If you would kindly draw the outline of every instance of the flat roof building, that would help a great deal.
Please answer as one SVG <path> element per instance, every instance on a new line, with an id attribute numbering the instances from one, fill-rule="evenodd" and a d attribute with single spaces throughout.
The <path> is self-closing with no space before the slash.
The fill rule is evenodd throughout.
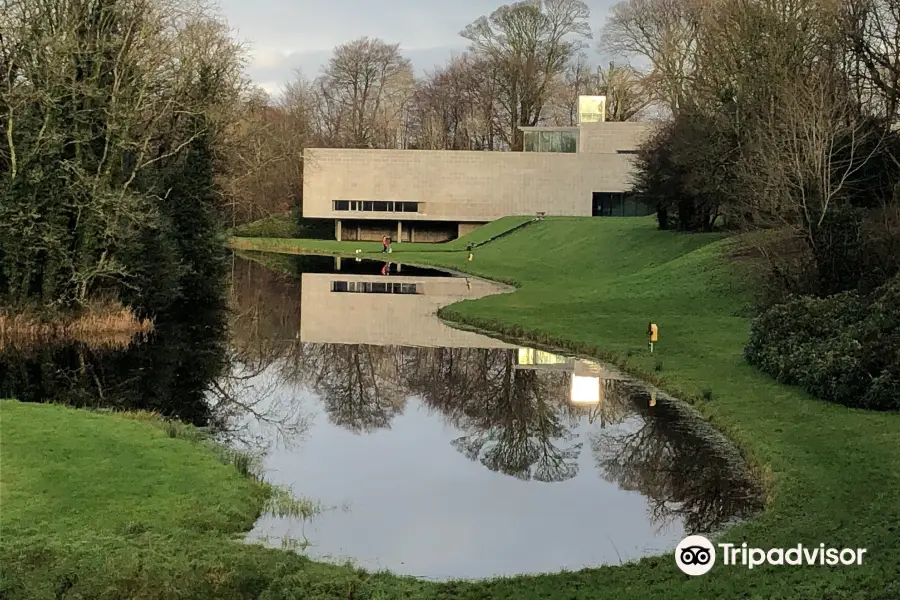
<path id="1" fill-rule="evenodd" d="M 395 241 L 440 242 L 464 235 L 481 225 L 504 216 L 543 213 L 552 216 L 643 216 L 654 211 L 629 197 L 635 150 L 648 136 L 653 124 L 632 122 L 600 122 L 571 127 L 524 127 L 524 152 L 354 149 L 308 149 L 304 150 L 303 217 L 334 220 L 337 240 L 379 240 L 387 234 Z"/>

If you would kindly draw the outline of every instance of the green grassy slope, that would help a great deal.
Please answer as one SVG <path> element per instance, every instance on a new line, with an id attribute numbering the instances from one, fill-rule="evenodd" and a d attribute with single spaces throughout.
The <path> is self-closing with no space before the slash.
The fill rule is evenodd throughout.
<path id="1" fill-rule="evenodd" d="M 70 597 L 95 598 L 426 599 L 587 599 L 810 598 L 886 600 L 900 598 L 900 415 L 869 413 L 819 402 L 767 378 L 740 360 L 750 323 L 742 314 L 746 281 L 722 259 L 730 241 L 713 237 L 657 232 L 649 219 L 559 219 L 539 222 L 476 250 L 471 263 L 464 252 L 403 252 L 404 262 L 447 266 L 518 283 L 518 291 L 450 306 L 442 313 L 466 323 L 519 334 L 612 359 L 695 402 L 698 409 L 732 436 L 770 484 L 770 502 L 765 514 L 726 533 L 724 539 L 763 548 L 803 544 L 868 548 L 864 566 L 717 567 L 705 576 L 691 578 L 678 571 L 671 554 L 626 565 L 550 575 L 479 582 L 432 583 L 314 563 L 286 552 L 239 545 L 228 538 L 247 522 L 255 491 L 241 488 L 209 458 L 180 456 L 193 451 L 119 418 L 95 416 L 51 407 L 22 407 L 2 402 L 2 518 L 0 592 L 11 598 L 51 598 L 72 579 Z M 643 344 L 648 319 L 660 325 L 659 351 L 651 357 Z M 150 488 L 136 474 L 160 471 Z M 307 241 L 278 242 L 298 253 Z M 93 419 L 108 419 L 107 425 L 94 430 Z M 705 388 L 713 391 L 711 400 L 698 400 Z M 30 498 L 50 494 L 31 509 Z"/>
<path id="2" fill-rule="evenodd" d="M 358 249 L 365 253 L 380 253 L 382 249 L 381 241 L 367 242 L 339 242 L 332 240 L 318 240 L 310 239 L 298 240 L 279 238 L 234 237 L 228 242 L 231 247 L 238 250 L 242 249 L 289 253 L 300 247 L 304 253 L 332 253 L 350 256 Z M 533 220 L 534 216 L 509 216 L 495 220 L 482 226 L 468 234 L 445 243 L 433 243 L 405 242 L 392 244 L 392 254 L 398 254 L 464 251 L 470 243 L 478 245 L 492 238 L 506 233 L 513 229 Z"/>

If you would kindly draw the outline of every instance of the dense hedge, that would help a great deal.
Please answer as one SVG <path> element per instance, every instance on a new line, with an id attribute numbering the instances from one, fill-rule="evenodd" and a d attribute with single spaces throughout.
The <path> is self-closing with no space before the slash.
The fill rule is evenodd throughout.
<path id="1" fill-rule="evenodd" d="M 881 410 L 900 410 L 900 277 L 896 277 L 868 296 L 847 292 L 823 298 L 800 296 L 768 309 L 753 322 L 750 339 L 744 353 L 746 360 L 782 382 L 801 386 L 817 397 L 849 406 Z"/>

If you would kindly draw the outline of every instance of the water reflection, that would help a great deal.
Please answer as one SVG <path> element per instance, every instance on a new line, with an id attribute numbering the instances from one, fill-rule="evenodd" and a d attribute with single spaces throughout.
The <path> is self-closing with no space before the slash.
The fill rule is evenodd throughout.
<path id="1" fill-rule="evenodd" d="M 715 432 L 649 391 L 594 362 L 579 360 L 451 329 L 432 316 L 439 305 L 498 292 L 485 282 L 425 273 L 391 275 L 391 294 L 374 289 L 385 278 L 366 270 L 380 267 L 352 262 L 358 273 L 301 273 L 287 277 L 246 265 L 245 280 L 234 280 L 234 300 L 244 308 L 261 299 L 270 319 L 284 324 L 284 329 L 270 337 L 282 341 L 281 355 L 269 353 L 270 365 L 259 381 L 280 381 L 282 404 L 307 406 L 311 416 L 307 441 L 289 450 L 274 444 L 267 463 L 272 477 L 332 505 L 350 504 L 351 514 L 323 515 L 302 528 L 314 556 L 351 557 L 364 566 L 435 577 L 473 577 L 552 570 L 614 562 L 672 548 L 686 530 L 706 533 L 759 508 L 761 498 L 728 444 Z M 295 533 L 296 524 L 264 517 L 252 535 L 276 538 Z M 249 356 L 271 341 L 258 335 L 235 340 Z M 272 289 L 272 298 L 262 299 L 262 289 Z M 441 551 L 434 550 L 435 539 L 443 539 Z M 556 527 L 544 526 L 549 513 Z"/>
<path id="2" fill-rule="evenodd" d="M 312 556 L 352 558 L 363 566 L 431 577 L 480 577 L 613 563 L 673 548 L 685 531 L 707 532 L 760 507 L 761 498 L 731 447 L 716 432 L 684 414 L 683 409 L 596 363 L 518 346 L 448 327 L 433 316 L 443 304 L 499 292 L 489 284 L 409 267 L 380 276 L 381 263 L 344 261 L 339 274 L 328 257 L 262 256 L 265 265 L 236 257 L 231 268 L 230 312 L 173 306 L 157 316 L 157 327 L 147 342 L 121 350 L 92 350 L 76 344 L 0 352 L 0 397 L 155 411 L 217 429 L 229 443 L 270 450 L 265 460 L 268 477 L 329 506 L 350 506 L 350 513 L 328 512 L 306 524 L 262 517 L 250 537 L 307 535 Z M 391 283 L 391 293 L 367 290 L 386 279 Z"/>
<path id="3" fill-rule="evenodd" d="M 124 349 L 98 348 L 77 342 L 45 345 L 25 348 L 5 348 L 0 354 L 0 398 L 13 398 L 28 402 L 57 402 L 79 407 L 110 408 L 121 410 L 148 410 L 203 426 L 209 425 L 212 417 L 207 397 L 210 386 L 227 371 L 227 355 L 224 332 L 227 323 L 224 311 L 175 312 L 158 316 L 155 329 L 146 342 L 133 344 Z"/>

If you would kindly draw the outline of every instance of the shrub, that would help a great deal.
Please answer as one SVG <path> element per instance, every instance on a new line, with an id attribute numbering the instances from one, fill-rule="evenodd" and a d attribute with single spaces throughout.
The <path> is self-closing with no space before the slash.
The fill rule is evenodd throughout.
<path id="1" fill-rule="evenodd" d="M 817 397 L 849 406 L 883 410 L 900 410 L 900 323 L 900 278 L 895 278 L 871 296 L 862 296 L 854 292 L 847 292 L 823 298 L 805 296 L 797 297 L 768 309 L 753 322 L 749 341 L 744 352 L 745 360 L 784 383 L 799 385 Z"/>

